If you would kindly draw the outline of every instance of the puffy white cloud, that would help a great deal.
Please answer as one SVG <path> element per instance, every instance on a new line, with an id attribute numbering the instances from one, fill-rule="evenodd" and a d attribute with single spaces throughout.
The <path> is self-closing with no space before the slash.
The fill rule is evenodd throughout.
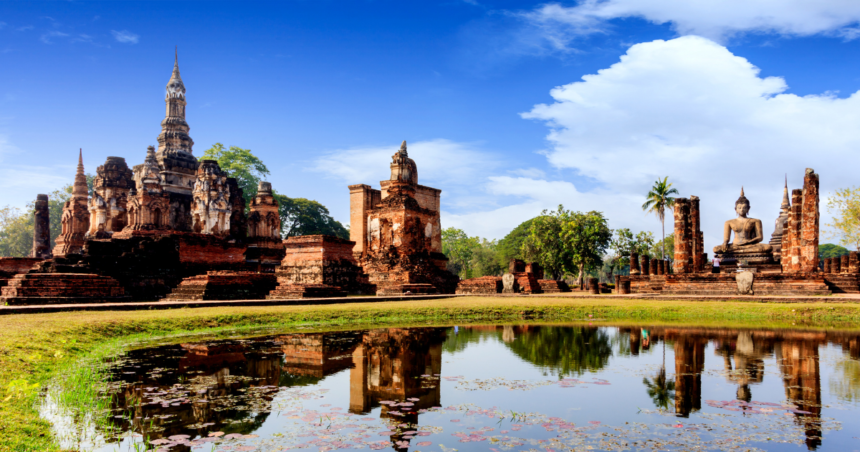
<path id="1" fill-rule="evenodd" d="M 827 93 L 802 97 L 786 93 L 786 81 L 777 77 L 760 78 L 758 69 L 747 60 L 732 54 L 725 47 L 703 38 L 690 36 L 667 41 L 657 41 L 633 45 L 617 64 L 550 91 L 555 103 L 537 105 L 522 117 L 545 121 L 550 128 L 548 160 L 556 167 L 570 169 L 596 180 L 598 189 L 581 193 L 554 187 L 541 188 L 533 183 L 509 183 L 508 195 L 519 189 L 522 195 L 537 200 L 547 199 L 538 193 L 557 193 L 557 199 L 577 199 L 576 203 L 565 202 L 566 207 L 589 211 L 595 198 L 604 203 L 601 208 L 613 222 L 613 227 L 647 228 L 639 205 L 656 178 L 667 175 L 684 196 L 697 195 L 702 199 L 703 224 L 710 248 L 720 240 L 722 222 L 733 216 L 732 207 L 742 184 L 752 205 L 751 216 L 763 219 L 768 239 L 781 200 L 783 175 L 788 172 L 789 188 L 800 188 L 804 168 L 813 167 L 821 176 L 822 196 L 833 189 L 857 184 L 852 159 L 860 147 L 860 92 L 843 99 Z"/>
<path id="2" fill-rule="evenodd" d="M 595 33 L 605 30 L 605 21 L 620 18 L 638 17 L 658 24 L 670 24 L 680 35 L 694 34 L 720 40 L 738 33 L 749 32 L 775 33 L 785 35 L 805 36 L 823 33 L 832 33 L 848 39 L 857 38 L 857 29 L 850 27 L 860 22 L 860 2 L 849 0 L 704 0 L 697 1 L 683 0 L 584 0 L 575 6 L 567 7 L 557 3 L 549 3 L 520 15 L 531 23 L 540 27 L 549 41 L 561 49 L 576 35 Z"/>
<path id="3" fill-rule="evenodd" d="M 119 31 L 113 30 L 111 32 L 117 42 L 129 44 L 137 44 L 139 41 L 139 35 L 130 32 L 126 30 Z"/>

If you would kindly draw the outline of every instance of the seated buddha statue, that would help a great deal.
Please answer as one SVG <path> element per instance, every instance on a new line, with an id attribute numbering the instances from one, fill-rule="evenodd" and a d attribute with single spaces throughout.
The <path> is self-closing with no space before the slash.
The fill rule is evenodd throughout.
<path id="1" fill-rule="evenodd" d="M 761 243 L 763 239 L 762 224 L 761 220 L 747 217 L 751 205 L 745 196 L 742 187 L 740 196 L 735 204 L 735 210 L 737 214 L 737 218 L 725 222 L 724 229 L 723 243 L 714 248 L 714 253 L 724 255 L 728 254 L 737 256 L 749 254 L 751 255 L 772 254 L 772 245 Z M 734 232 L 734 242 L 730 242 L 732 232 Z"/>

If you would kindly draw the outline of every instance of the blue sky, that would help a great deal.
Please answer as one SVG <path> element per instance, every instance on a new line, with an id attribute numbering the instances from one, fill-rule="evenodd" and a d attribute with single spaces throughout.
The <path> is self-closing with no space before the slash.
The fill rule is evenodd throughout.
<path id="1" fill-rule="evenodd" d="M 700 195 L 707 247 L 716 245 L 742 184 L 752 204 L 751 216 L 763 219 L 768 237 L 780 203 L 783 176 L 788 173 L 790 188 L 799 188 L 804 168 L 811 167 L 821 174 L 822 194 L 857 184 L 854 167 L 860 138 L 860 6 L 857 1 L 733 0 L 690 2 L 683 0 L 609 0 L 559 3 L 461 0 L 415 2 L 318 0 L 286 2 L 2 2 L 0 6 L 0 203 L 22 207 L 38 193 L 48 192 L 72 180 L 78 147 L 90 173 L 110 155 L 124 156 L 130 165 L 142 163 L 147 145 L 155 144 L 164 112 L 164 87 L 172 71 L 173 47 L 177 44 L 196 156 L 216 142 L 249 148 L 269 166 L 274 189 L 289 196 L 317 199 L 338 219 L 348 223 L 348 185 L 387 179 L 390 157 L 405 138 L 419 167 L 419 182 L 442 189 L 443 226 L 458 226 L 470 234 L 499 239 L 520 222 L 560 203 L 575 210 L 603 210 L 613 226 L 659 232 L 659 221 L 641 213 L 642 198 L 657 177 L 669 176 L 683 196 Z"/>

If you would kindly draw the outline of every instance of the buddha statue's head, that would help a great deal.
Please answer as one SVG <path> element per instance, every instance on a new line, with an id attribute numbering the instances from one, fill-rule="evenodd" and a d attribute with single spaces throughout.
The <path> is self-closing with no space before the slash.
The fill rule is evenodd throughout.
<path id="1" fill-rule="evenodd" d="M 739 217 L 746 218 L 750 208 L 750 204 L 748 199 L 744 196 L 744 192 L 742 187 L 741 192 L 739 197 L 735 203 L 735 211 Z"/>

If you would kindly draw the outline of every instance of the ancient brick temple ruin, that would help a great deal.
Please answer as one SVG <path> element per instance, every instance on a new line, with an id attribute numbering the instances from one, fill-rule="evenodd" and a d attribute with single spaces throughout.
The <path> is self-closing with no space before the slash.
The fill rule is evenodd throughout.
<path id="1" fill-rule="evenodd" d="M 446 271 L 447 259 L 442 253 L 440 214 L 440 190 L 418 184 L 417 165 L 408 155 L 407 146 L 405 140 L 392 158 L 390 179 L 380 183 L 381 189 L 377 190 L 363 184 L 350 186 L 350 239 L 355 242 L 353 253 L 360 266 L 369 277 L 369 283 L 377 286 L 377 294 L 383 295 L 413 293 L 453 293 L 458 281 L 457 277 Z"/>
<path id="2" fill-rule="evenodd" d="M 405 141 L 392 159 L 390 180 L 382 181 L 380 191 L 365 185 L 350 186 L 352 241 L 326 236 L 291 237 L 282 241 L 279 205 L 269 182 L 261 182 L 248 207 L 236 180 L 222 170 L 217 161 L 195 159 L 186 116 L 186 90 L 176 58 L 165 96 L 166 112 L 156 146 L 148 146 L 142 163 L 129 168 L 124 158 L 112 156 L 97 168 L 90 194 L 80 150 L 72 195 L 63 208 L 62 231 L 51 252 L 47 196 L 37 198 L 32 259 L 3 259 L 0 263 L 0 304 L 84 303 L 88 302 L 265 298 L 274 299 L 343 296 L 347 294 L 390 294 L 453 293 L 459 278 L 446 271 L 447 258 L 441 253 L 440 190 L 417 184 L 417 165 L 408 155 Z"/>
<path id="3" fill-rule="evenodd" d="M 618 278 L 624 288 L 629 284 L 631 293 L 657 293 L 673 295 L 824 295 L 836 292 L 860 293 L 860 267 L 850 265 L 850 256 L 845 256 L 847 268 L 843 270 L 839 264 L 824 265 L 824 271 L 820 270 L 818 253 L 819 231 L 819 176 L 810 168 L 804 174 L 803 189 L 792 190 L 790 200 L 786 183 L 776 227 L 769 243 L 763 243 L 761 220 L 746 217 L 751 204 L 742 191 L 734 207 L 739 217 L 724 224 L 724 243 L 714 248 L 715 256 L 721 260 L 719 267 L 710 265 L 703 246 L 698 197 L 677 198 L 674 210 L 674 232 L 675 240 L 673 274 L 656 274 L 631 267 L 631 276 Z M 856 252 L 853 259 L 857 262 Z"/>
<path id="4" fill-rule="evenodd" d="M 284 246 L 280 239 L 280 219 L 270 184 L 263 181 L 247 215 L 242 192 L 235 179 L 228 177 L 215 161 L 195 159 L 186 119 L 186 89 L 180 76 L 177 58 L 165 92 L 166 113 L 158 138 L 158 150 L 153 145 L 147 149 L 143 163 L 130 169 L 123 157 L 108 157 L 105 163 L 97 168 L 91 195 L 88 190 L 81 151 L 71 197 L 63 206 L 62 229 L 52 253 L 49 249 L 47 199 L 42 195 L 37 199 L 33 259 L 28 262 L 3 262 L 11 271 L 0 273 L 1 304 L 28 304 L 138 300 L 157 300 L 176 290 L 173 299 L 184 293 L 187 298 L 262 298 L 277 285 L 274 271 L 284 257 Z M 267 273 L 266 277 L 252 277 L 242 272 Z M 187 278 L 188 282 L 180 289 L 180 283 Z"/>

